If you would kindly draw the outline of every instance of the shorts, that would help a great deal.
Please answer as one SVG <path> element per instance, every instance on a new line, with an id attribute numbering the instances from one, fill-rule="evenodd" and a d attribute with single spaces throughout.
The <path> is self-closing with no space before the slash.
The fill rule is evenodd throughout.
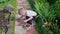
<path id="1" fill-rule="evenodd" d="M 36 18 L 34 16 L 33 19 L 32 19 L 26 22 L 29 24 L 32 25 L 32 21 Z M 26 20 L 27 19 L 31 17 L 26 16 Z"/>

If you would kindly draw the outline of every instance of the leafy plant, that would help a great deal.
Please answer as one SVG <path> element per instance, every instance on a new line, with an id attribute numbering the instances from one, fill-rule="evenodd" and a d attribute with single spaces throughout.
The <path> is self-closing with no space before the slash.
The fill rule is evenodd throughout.
<path id="1" fill-rule="evenodd" d="M 0 8 L 4 8 L 7 4 L 12 4 L 10 5 L 14 6 L 14 12 L 13 17 L 13 21 L 10 27 L 12 30 L 12 34 L 14 34 L 15 22 L 16 16 L 15 18 L 17 7 L 17 0 L 9 0 L 8 2 L 0 3 Z M 4 33 L 3 30 L 0 32 L 0 34 L 3 33 Z M 4 1 L 6 0 L 3 0 Z M 0 0 L 0 1 L 1 1 L 1 0 Z"/>
<path id="2" fill-rule="evenodd" d="M 38 13 L 39 17 L 36 19 L 36 28 L 38 32 L 39 32 L 40 34 L 59 34 L 60 31 L 59 31 L 60 30 L 59 27 L 58 27 L 59 25 L 56 23 L 53 22 L 55 20 L 56 17 L 59 17 L 58 19 L 60 18 L 60 10 L 59 9 L 60 9 L 60 0 L 35 0 L 30 2 L 34 2 L 34 4 L 32 3 L 33 6 L 35 7 L 32 7 L 32 8 L 35 8 L 33 10 L 35 10 Z M 51 30 L 51 28 L 55 28 Z M 44 27 L 41 26 L 44 25 Z M 52 27 L 50 28 L 50 27 Z M 50 25 L 49 24 L 50 24 Z M 52 25 L 51 25 L 52 24 Z M 56 24 L 57 24 L 57 25 Z M 49 26 L 48 25 L 49 25 Z M 48 29 L 48 30 L 47 30 Z"/>

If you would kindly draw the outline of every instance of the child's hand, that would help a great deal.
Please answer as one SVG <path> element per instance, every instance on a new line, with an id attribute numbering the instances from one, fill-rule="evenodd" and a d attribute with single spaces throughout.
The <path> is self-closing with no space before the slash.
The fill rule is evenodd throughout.
<path id="1" fill-rule="evenodd" d="M 29 20 L 24 20 L 24 22 L 27 22 Z"/>

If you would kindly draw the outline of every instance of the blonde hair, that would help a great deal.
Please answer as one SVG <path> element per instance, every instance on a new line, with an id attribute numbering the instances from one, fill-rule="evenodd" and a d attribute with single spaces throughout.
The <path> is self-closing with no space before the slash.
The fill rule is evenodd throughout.
<path id="1" fill-rule="evenodd" d="M 20 14 L 20 10 L 27 10 L 25 8 L 21 8 L 19 9 L 18 10 L 18 14 Z"/>

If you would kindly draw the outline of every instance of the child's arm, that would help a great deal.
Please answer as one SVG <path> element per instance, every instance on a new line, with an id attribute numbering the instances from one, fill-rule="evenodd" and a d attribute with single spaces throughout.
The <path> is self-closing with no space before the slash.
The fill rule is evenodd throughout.
<path id="1" fill-rule="evenodd" d="M 23 21 L 25 22 L 29 21 L 33 19 L 33 17 L 31 17 L 25 20 Z"/>

